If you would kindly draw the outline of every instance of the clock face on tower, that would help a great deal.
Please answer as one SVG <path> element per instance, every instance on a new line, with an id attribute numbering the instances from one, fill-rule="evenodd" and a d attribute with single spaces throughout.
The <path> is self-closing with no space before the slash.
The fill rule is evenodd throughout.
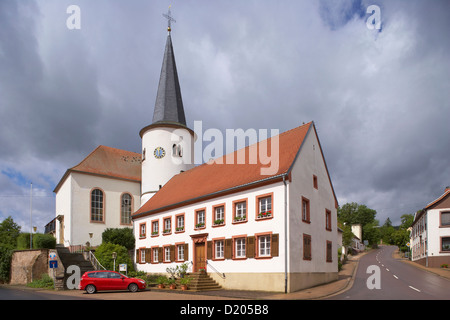
<path id="1" fill-rule="evenodd" d="M 155 158 L 160 159 L 164 157 L 165 155 L 165 151 L 162 147 L 158 147 L 154 150 L 154 154 Z"/>

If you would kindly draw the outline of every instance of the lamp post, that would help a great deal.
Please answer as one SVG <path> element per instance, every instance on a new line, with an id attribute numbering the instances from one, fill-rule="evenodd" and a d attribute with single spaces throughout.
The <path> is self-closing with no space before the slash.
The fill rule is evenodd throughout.
<path id="1" fill-rule="evenodd" d="M 115 266 L 117 255 L 117 253 L 115 252 L 112 253 L 112 257 L 114 260 L 114 269 L 113 269 L 115 272 Z"/>

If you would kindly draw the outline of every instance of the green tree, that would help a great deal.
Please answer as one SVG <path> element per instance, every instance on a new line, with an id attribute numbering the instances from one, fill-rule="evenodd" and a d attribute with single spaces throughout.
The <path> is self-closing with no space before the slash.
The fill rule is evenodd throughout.
<path id="1" fill-rule="evenodd" d="M 381 238 L 380 229 L 378 226 L 378 222 L 379 221 L 375 220 L 374 221 L 363 226 L 363 239 L 368 241 L 370 246 L 377 246 Z"/>
<path id="2" fill-rule="evenodd" d="M 13 251 L 16 247 L 17 239 L 20 233 L 21 227 L 15 223 L 11 217 L 9 217 L 0 222 L 0 283 L 9 281 L 10 272 L 10 268 Z"/>
<path id="3" fill-rule="evenodd" d="M 414 214 L 405 214 L 401 216 L 401 223 L 400 228 L 407 229 L 412 226 L 412 224 L 414 220 Z"/>
<path id="4" fill-rule="evenodd" d="M 134 249 L 135 243 L 135 239 L 132 228 L 107 228 L 102 234 L 102 242 L 105 243 L 107 242 L 124 246 L 125 247 L 129 250 L 130 250 Z"/>
<path id="5" fill-rule="evenodd" d="M 104 267 L 109 270 L 113 270 L 114 266 L 114 260 L 112 256 L 113 252 L 117 253 L 115 268 L 118 272 L 118 264 L 127 264 L 127 272 L 134 271 L 134 268 L 132 260 L 128 254 L 127 248 L 121 245 L 105 242 L 98 247 L 95 252 L 95 256 Z"/>
<path id="6" fill-rule="evenodd" d="M 363 229 L 362 234 L 363 240 L 369 240 L 366 232 L 371 233 L 370 237 L 372 237 L 379 232 L 370 230 L 374 226 L 378 226 L 378 222 L 375 218 L 376 214 L 376 210 L 371 209 L 364 205 L 360 205 L 354 202 L 350 203 L 347 203 L 342 206 L 338 208 L 338 220 L 346 225 L 361 224 Z"/>

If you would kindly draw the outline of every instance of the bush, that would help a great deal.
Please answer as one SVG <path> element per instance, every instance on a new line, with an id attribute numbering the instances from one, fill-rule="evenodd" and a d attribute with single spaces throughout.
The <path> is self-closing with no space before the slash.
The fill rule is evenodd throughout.
<path id="1" fill-rule="evenodd" d="M 4 245 L 0 245 L 0 283 L 5 283 L 9 282 L 11 261 L 12 259 L 13 250 Z"/>
<path id="2" fill-rule="evenodd" d="M 112 253 L 115 252 L 117 253 L 116 264 L 116 272 L 119 268 L 119 264 L 127 264 L 127 268 L 128 272 L 134 272 L 134 266 L 131 258 L 128 254 L 128 251 L 126 247 L 117 244 L 107 243 L 103 243 L 95 250 L 95 255 L 98 260 L 106 269 L 110 270 L 114 270 L 114 260 L 112 257 Z"/>
<path id="3" fill-rule="evenodd" d="M 35 233 L 32 237 L 32 242 L 33 247 L 31 249 L 55 249 L 56 245 L 56 238 L 49 234 Z M 25 250 L 30 249 L 30 237 L 30 233 L 20 233 L 17 239 L 17 249 L 21 250 Z"/>
<path id="4" fill-rule="evenodd" d="M 49 234 L 42 234 L 38 233 L 33 235 L 33 248 L 38 249 L 55 249 L 56 245 L 56 238 Z"/>
<path id="5" fill-rule="evenodd" d="M 53 288 L 54 286 L 53 279 L 47 274 L 42 274 L 41 277 L 41 279 L 35 280 L 27 284 L 27 286 L 35 288 Z"/>

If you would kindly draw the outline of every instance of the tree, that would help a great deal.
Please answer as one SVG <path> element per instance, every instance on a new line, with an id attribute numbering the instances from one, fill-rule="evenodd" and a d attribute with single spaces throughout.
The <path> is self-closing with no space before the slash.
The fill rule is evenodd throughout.
<path id="1" fill-rule="evenodd" d="M 6 246 L 6 247 L 14 249 L 15 248 L 17 243 L 17 239 L 20 233 L 21 227 L 14 222 L 11 216 L 9 216 L 9 217 L 3 220 L 0 224 L 0 245 Z"/>
<path id="2" fill-rule="evenodd" d="M 376 214 L 376 210 L 371 209 L 364 205 L 360 205 L 354 202 L 350 203 L 347 203 L 342 206 L 338 208 L 338 220 L 346 225 L 361 224 L 363 229 L 362 230 L 362 234 L 363 240 L 369 240 L 367 233 L 371 233 L 370 237 L 374 239 L 378 236 L 379 231 L 373 231 L 369 229 L 375 226 L 378 226 L 378 222 L 375 218 Z"/>
<path id="3" fill-rule="evenodd" d="M 107 228 L 102 234 L 102 242 L 105 243 L 107 242 L 120 245 L 125 247 L 129 250 L 130 250 L 134 249 L 135 243 L 135 239 L 132 228 Z"/>
<path id="4" fill-rule="evenodd" d="M 14 222 L 10 215 L 0 223 L 0 283 L 9 281 L 10 272 L 10 268 L 13 251 L 16 246 L 18 235 L 19 237 L 21 227 Z"/>
<path id="5" fill-rule="evenodd" d="M 412 226 L 412 224 L 414 220 L 414 214 L 405 214 L 401 216 L 401 223 L 400 228 L 407 229 Z"/>

